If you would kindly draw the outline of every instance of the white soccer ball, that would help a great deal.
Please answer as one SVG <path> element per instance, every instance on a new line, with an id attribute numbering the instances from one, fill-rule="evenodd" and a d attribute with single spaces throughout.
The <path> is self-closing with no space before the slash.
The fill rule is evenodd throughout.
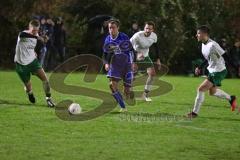
<path id="1" fill-rule="evenodd" d="M 75 115 L 79 114 L 83 111 L 82 110 L 81 106 L 77 103 L 72 103 L 68 108 L 69 113 Z"/>

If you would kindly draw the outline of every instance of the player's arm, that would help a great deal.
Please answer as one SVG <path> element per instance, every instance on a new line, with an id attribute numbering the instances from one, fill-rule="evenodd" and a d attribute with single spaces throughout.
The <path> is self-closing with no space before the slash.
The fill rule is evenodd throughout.
<path id="1" fill-rule="evenodd" d="M 204 60 L 199 66 L 195 68 L 195 75 L 198 75 L 196 76 L 200 75 L 203 69 L 208 63 L 208 62 L 205 58 Z"/>
<path id="2" fill-rule="evenodd" d="M 107 40 L 109 39 L 107 37 L 104 42 L 103 49 L 103 56 L 102 57 L 105 70 L 108 71 L 110 66 L 109 63 L 110 65 L 111 59 L 113 55 L 110 51 L 109 53 L 109 45 L 107 44 L 111 43 Z"/>
<path id="3" fill-rule="evenodd" d="M 44 41 L 43 40 L 38 38 L 37 41 L 37 43 L 34 50 L 38 58 L 41 53 L 41 49 L 42 49 L 44 45 Z"/>
<path id="4" fill-rule="evenodd" d="M 105 70 L 108 71 L 110 67 L 110 64 L 109 66 L 111 59 L 112 56 L 110 55 L 113 55 L 105 52 L 103 54 L 103 62 Z"/>
<path id="5" fill-rule="evenodd" d="M 111 53 L 104 52 L 103 55 L 103 63 L 106 64 L 110 64 L 111 59 L 113 54 Z"/>
<path id="6" fill-rule="evenodd" d="M 161 66 L 160 55 L 160 51 L 157 43 L 153 43 L 153 48 L 156 55 L 156 60 L 157 58 L 156 62 L 158 66 L 158 68 L 159 70 Z"/>
<path id="7" fill-rule="evenodd" d="M 136 61 L 139 57 L 138 56 L 140 56 L 140 57 L 143 56 L 143 54 L 138 52 L 137 50 L 138 38 L 138 33 L 136 33 L 131 37 L 130 41 L 132 45 L 133 54 L 134 58 L 134 62 L 136 62 Z"/>
<path id="8" fill-rule="evenodd" d="M 132 68 L 133 72 L 136 72 L 138 68 L 137 63 L 136 65 L 137 57 L 137 52 L 134 47 L 135 47 L 137 38 L 137 35 L 136 37 L 137 34 L 134 34 L 129 40 L 131 46 L 130 49 L 130 53 L 132 56 L 133 63 L 132 64 Z"/>
<path id="9" fill-rule="evenodd" d="M 132 46 L 130 50 L 131 51 L 129 51 L 132 57 L 132 62 L 133 60 L 132 65 L 132 69 L 135 73 L 136 72 L 138 67 L 136 63 L 137 59 L 137 51 L 134 50 Z"/>
<path id="10" fill-rule="evenodd" d="M 226 62 L 230 65 L 235 69 L 237 70 L 238 73 L 238 67 L 234 64 L 232 60 L 228 55 L 226 52 L 227 51 L 225 51 L 221 48 L 219 44 L 215 44 L 213 47 L 214 51 L 223 57 L 225 61 Z"/>
<path id="11" fill-rule="evenodd" d="M 137 36 L 136 32 L 130 39 L 130 41 L 135 52 L 136 52 Z"/>

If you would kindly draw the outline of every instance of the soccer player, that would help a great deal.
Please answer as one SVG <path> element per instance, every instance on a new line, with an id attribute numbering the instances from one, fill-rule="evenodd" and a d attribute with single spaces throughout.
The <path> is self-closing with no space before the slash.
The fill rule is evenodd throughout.
<path id="1" fill-rule="evenodd" d="M 237 105 L 236 101 L 236 97 L 232 95 L 232 96 L 217 87 L 221 86 L 221 82 L 225 77 L 227 73 L 225 62 L 224 57 L 225 59 L 225 52 L 220 46 L 220 45 L 211 39 L 210 39 L 209 35 L 210 29 L 206 26 L 201 26 L 197 29 L 197 33 L 196 36 L 198 41 L 203 43 L 202 44 L 202 53 L 208 64 L 207 68 L 209 72 L 208 76 L 202 83 L 198 88 L 194 106 L 192 112 L 189 113 L 188 116 L 193 118 L 197 117 L 201 106 L 204 101 L 204 94 L 207 90 L 211 96 L 214 96 L 219 98 L 228 100 L 231 106 L 232 111 L 234 111 Z M 201 71 L 201 68 L 196 68 L 195 71 L 195 75 L 199 75 Z"/>
<path id="2" fill-rule="evenodd" d="M 133 79 L 132 66 L 133 60 L 131 48 L 131 44 L 127 35 L 121 32 L 119 32 L 119 27 L 120 23 L 119 20 L 115 19 L 109 19 L 108 24 L 109 34 L 105 39 L 103 50 L 104 51 L 103 56 L 105 70 L 108 71 L 107 76 L 110 80 L 110 84 L 109 85 L 113 96 L 121 107 L 120 112 L 124 112 L 127 111 L 123 98 L 121 94 L 118 89 L 118 82 L 122 79 L 123 79 L 124 85 L 124 92 L 127 98 L 130 98 L 132 81 Z"/>
<path id="3" fill-rule="evenodd" d="M 32 89 L 32 85 L 30 80 L 31 74 L 33 74 L 37 76 L 42 81 L 44 90 L 46 95 L 46 101 L 48 106 L 50 107 L 54 107 L 55 105 L 51 99 L 50 87 L 49 82 L 43 69 L 37 58 L 37 54 L 36 52 L 38 47 L 42 40 L 42 38 L 38 36 L 38 32 L 39 30 L 40 24 L 38 20 L 33 20 L 29 22 L 29 26 L 28 30 L 25 30 L 19 33 L 16 48 L 15 56 L 14 61 L 16 64 L 16 71 L 18 74 L 23 83 L 24 83 L 26 92 L 31 103 L 35 103 L 36 101 Z"/>
<path id="4" fill-rule="evenodd" d="M 155 26 L 154 22 L 150 21 L 149 22 L 145 22 L 145 24 L 144 31 L 140 31 L 134 34 L 133 36 L 130 40 L 134 49 L 136 53 L 137 60 L 137 64 L 139 64 L 143 66 L 143 68 L 147 70 L 148 77 L 145 86 L 144 91 L 142 97 L 145 101 L 149 102 L 153 100 L 150 98 L 149 97 L 149 93 L 151 89 L 151 86 L 153 82 L 153 78 L 156 74 L 154 67 L 154 65 L 150 57 L 149 56 L 149 49 L 153 44 L 153 48 L 154 46 L 157 57 L 157 63 L 159 69 L 161 65 L 159 54 L 159 50 L 156 41 L 157 43 L 157 36 L 155 32 L 154 34 Z M 139 67 L 138 67 L 139 69 L 141 68 Z"/>

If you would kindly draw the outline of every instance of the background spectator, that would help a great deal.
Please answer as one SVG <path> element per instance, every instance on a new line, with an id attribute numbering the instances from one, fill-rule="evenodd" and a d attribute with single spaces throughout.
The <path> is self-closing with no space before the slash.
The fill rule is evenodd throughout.
<path id="1" fill-rule="evenodd" d="M 232 59 L 235 66 L 237 66 L 238 70 L 237 71 L 237 76 L 240 77 L 240 39 L 238 38 L 236 38 L 234 44 L 231 48 L 230 50 L 230 54 L 232 58 L 230 59 Z"/>
<path id="2" fill-rule="evenodd" d="M 128 31 L 127 33 L 130 39 L 136 32 L 140 31 L 139 25 L 137 21 L 133 21 L 131 25 L 131 27 Z"/>
<path id="3" fill-rule="evenodd" d="M 60 62 L 63 62 L 65 59 L 65 54 L 66 38 L 66 32 L 64 26 L 63 21 L 61 17 L 58 17 L 56 20 L 56 22 L 54 26 L 54 30 L 53 37 L 54 41 L 53 42 L 55 51 L 59 56 Z"/>

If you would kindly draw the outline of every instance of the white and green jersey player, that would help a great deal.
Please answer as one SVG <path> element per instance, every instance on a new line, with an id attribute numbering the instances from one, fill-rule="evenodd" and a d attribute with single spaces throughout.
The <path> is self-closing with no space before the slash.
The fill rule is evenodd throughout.
<path id="1" fill-rule="evenodd" d="M 149 48 L 153 45 L 155 49 L 155 53 L 157 57 L 157 64 L 159 67 L 159 69 L 161 64 L 160 61 L 159 54 L 159 50 L 156 43 L 157 43 L 157 37 L 156 33 L 154 33 L 155 26 L 154 22 L 150 21 L 149 22 L 145 22 L 145 24 L 144 31 L 140 31 L 134 34 L 130 40 L 134 49 L 136 53 L 136 59 L 138 66 L 138 70 L 147 70 L 148 76 L 148 78 L 146 82 L 142 98 L 146 101 L 152 101 L 148 94 L 149 94 L 151 87 L 151 86 L 153 82 L 153 78 L 156 74 L 154 67 L 154 65 L 150 57 L 149 56 Z"/>
<path id="2" fill-rule="evenodd" d="M 199 111 L 202 103 L 203 103 L 204 99 L 204 92 L 209 91 L 210 96 L 215 96 L 219 98 L 228 100 L 231 105 L 232 112 L 233 111 L 234 111 L 237 105 L 236 100 L 236 96 L 231 96 L 227 93 L 217 87 L 221 86 L 221 82 L 225 77 L 227 74 L 224 57 L 225 51 L 221 48 L 219 44 L 211 39 L 210 40 L 209 33 L 209 28 L 206 26 L 202 26 L 197 29 L 197 34 L 196 36 L 199 42 L 202 42 L 202 50 L 201 48 L 202 53 L 208 64 L 207 68 L 209 72 L 207 79 L 206 78 L 200 86 L 199 86 L 193 109 L 193 111 L 188 114 L 188 117 L 197 117 Z M 196 68 L 195 72 L 196 76 L 200 74 L 201 70 L 200 68 Z"/>
<path id="3" fill-rule="evenodd" d="M 29 100 L 32 104 L 36 102 L 32 89 L 32 85 L 30 80 L 31 74 L 35 74 L 36 75 L 42 80 L 43 86 L 46 96 L 46 101 L 48 106 L 50 107 L 54 107 L 56 105 L 52 102 L 51 98 L 50 87 L 48 80 L 44 71 L 42 67 L 37 58 L 37 54 L 36 53 L 38 49 L 39 51 L 38 45 L 41 39 L 38 35 L 40 24 L 38 20 L 31 20 L 29 24 L 29 29 L 21 32 L 19 33 L 17 42 L 15 55 L 14 60 L 14 61 L 16 65 L 16 71 L 24 84 L 26 92 L 27 92 Z"/>
<path id="4" fill-rule="evenodd" d="M 208 66 L 207 69 L 208 69 L 209 73 L 220 72 L 225 71 L 226 69 L 224 58 L 222 56 L 225 52 L 220 46 L 220 45 L 211 39 L 209 38 L 206 42 L 202 43 L 202 53 L 204 57 L 208 62 Z M 219 85 L 221 84 L 217 84 L 215 85 Z"/>

